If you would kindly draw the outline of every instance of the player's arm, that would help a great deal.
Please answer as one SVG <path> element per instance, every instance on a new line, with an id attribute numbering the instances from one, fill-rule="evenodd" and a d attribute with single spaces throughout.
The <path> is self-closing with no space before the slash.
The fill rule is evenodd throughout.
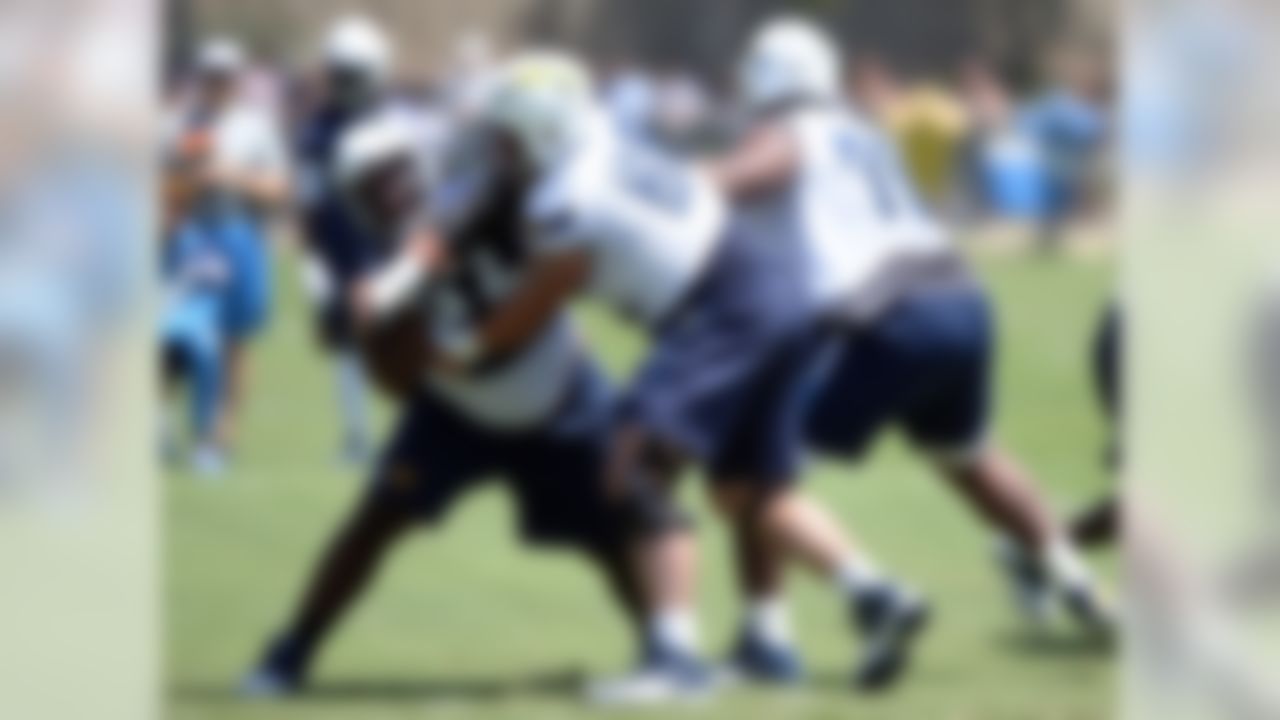
<path id="1" fill-rule="evenodd" d="M 352 312 L 358 328 L 369 328 L 394 315 L 404 308 L 443 263 L 445 254 L 443 238 L 433 226 L 423 223 L 414 226 L 400 242 L 395 255 L 375 269 L 367 273 L 355 283 L 351 291 Z"/>
<path id="2" fill-rule="evenodd" d="M 585 284 L 591 272 L 591 257 L 587 248 L 575 247 L 544 255 L 533 262 L 523 283 L 500 306 L 496 308 L 473 330 L 460 330 L 454 336 L 438 339 L 436 366 L 443 370 L 459 370 L 490 356 L 499 356 L 516 351 L 530 343 L 553 321 L 557 314 Z"/>
<path id="3" fill-rule="evenodd" d="M 731 198 L 747 197 L 779 188 L 794 177 L 800 164 L 800 148 L 796 135 L 787 128 L 776 124 L 763 126 L 754 130 L 731 152 L 707 163 L 706 168 L 716 185 Z"/>

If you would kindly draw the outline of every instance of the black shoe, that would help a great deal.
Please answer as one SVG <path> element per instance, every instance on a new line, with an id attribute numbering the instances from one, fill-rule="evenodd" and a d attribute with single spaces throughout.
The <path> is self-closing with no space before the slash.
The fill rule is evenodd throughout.
<path id="1" fill-rule="evenodd" d="M 733 678 L 764 684 L 785 685 L 795 685 L 802 681 L 805 674 L 802 661 L 793 647 L 766 642 L 754 633 L 744 632 L 741 636 L 727 663 L 728 671 Z"/>
<path id="2" fill-rule="evenodd" d="M 864 593 L 855 601 L 853 608 L 854 620 L 862 635 L 865 649 L 854 675 L 854 685 L 863 691 L 881 691 L 890 688 L 909 666 L 914 642 L 929 623 L 929 610 L 926 602 L 915 594 L 890 584 Z"/>
<path id="3" fill-rule="evenodd" d="M 242 697 L 256 699 L 270 699 L 291 696 L 300 692 L 305 683 L 307 671 L 305 655 L 297 645 L 286 640 L 278 640 L 272 644 L 259 664 L 241 680 L 238 692 Z"/>

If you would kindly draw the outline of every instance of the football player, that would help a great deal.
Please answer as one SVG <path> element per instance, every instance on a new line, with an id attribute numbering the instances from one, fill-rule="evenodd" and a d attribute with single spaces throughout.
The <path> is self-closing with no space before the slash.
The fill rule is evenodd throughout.
<path id="1" fill-rule="evenodd" d="M 739 151 L 716 167 L 722 182 L 747 197 L 755 230 L 776 237 L 792 231 L 817 240 L 812 246 L 854 259 L 842 265 L 817 252 L 809 260 L 828 270 L 830 295 L 824 309 L 841 337 L 837 357 L 819 392 L 809 423 L 809 437 L 817 448 L 843 458 L 861 456 L 879 430 L 897 425 L 921 448 L 944 479 L 993 527 L 1008 538 L 1009 561 L 1024 569 L 1021 586 L 1042 606 L 1049 586 L 1060 591 L 1067 607 L 1090 628 L 1105 628 L 1109 617 L 1080 556 L 1029 476 L 988 437 L 994 334 L 987 299 L 946 236 L 924 209 L 891 142 L 840 99 L 840 56 L 823 31 L 801 19 L 781 18 L 765 24 L 753 40 L 743 62 L 743 94 L 757 121 Z M 754 584 L 767 594 L 780 580 L 776 563 L 756 562 Z"/>
<path id="2" fill-rule="evenodd" d="M 487 107 L 487 118 L 515 139 L 537 173 L 524 213 L 533 230 L 537 257 L 527 283 L 499 313 L 443 348 L 452 363 L 465 368 L 525 343 L 566 302 L 581 292 L 598 297 L 651 332 L 652 348 L 623 399 L 608 472 L 610 485 L 633 539 L 647 601 L 647 651 L 637 672 L 593 688 L 601 702 L 636 703 L 699 696 L 714 687 L 712 675 L 700 657 L 692 597 L 695 572 L 690 536 L 674 531 L 686 525 L 668 496 L 684 460 L 697 461 L 712 477 L 717 506 L 736 524 L 755 517 L 771 532 L 768 540 L 833 580 L 863 617 L 870 641 L 857 677 L 868 688 L 893 680 L 926 613 L 923 602 L 882 575 L 821 508 L 791 489 L 798 467 L 809 394 L 820 375 L 823 336 L 815 313 L 817 290 L 807 244 L 745 231 L 732 217 L 712 179 L 690 164 L 676 162 L 632 142 L 613 129 L 591 97 L 589 76 L 576 59 L 553 52 L 538 52 L 514 60 L 499 75 Z"/>
<path id="3" fill-rule="evenodd" d="M 392 67 L 392 47 L 383 32 L 367 18 L 352 16 L 337 21 L 328 33 L 322 48 L 321 100 L 299 127 L 295 151 L 298 170 L 296 189 L 306 249 L 302 267 L 304 283 L 315 309 L 318 338 L 332 357 L 342 425 L 342 457 L 351 463 L 361 464 L 371 450 L 365 379 L 344 292 L 372 261 L 372 243 L 362 236 L 362 226 L 352 215 L 347 198 L 335 181 L 333 172 L 340 138 L 349 128 L 376 113 L 401 111 L 388 100 L 387 86 Z"/>
<path id="4" fill-rule="evenodd" d="M 578 548 L 601 569 L 623 606 L 638 613 L 638 596 L 626 569 L 615 521 L 600 478 L 613 402 L 604 376 L 584 353 L 565 315 L 559 313 L 533 336 L 465 372 L 430 371 L 428 360 L 433 347 L 447 346 L 518 288 L 531 260 L 520 222 L 526 172 L 510 149 L 484 133 L 463 145 L 457 173 L 434 191 L 430 217 L 423 208 L 416 134 L 393 116 L 380 115 L 353 127 L 341 139 L 337 173 L 381 259 L 355 282 L 351 294 L 353 320 L 372 373 L 381 385 L 400 399 L 400 417 L 366 492 L 325 551 L 297 608 L 242 686 L 246 695 L 271 696 L 296 691 L 304 684 L 316 653 L 390 551 L 413 527 L 437 525 L 466 493 L 488 477 L 498 476 L 515 497 L 523 536 L 530 542 Z"/>

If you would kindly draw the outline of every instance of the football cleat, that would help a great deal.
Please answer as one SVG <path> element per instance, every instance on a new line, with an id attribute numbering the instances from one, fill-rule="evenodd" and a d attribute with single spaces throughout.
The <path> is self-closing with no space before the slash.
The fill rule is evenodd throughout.
<path id="1" fill-rule="evenodd" d="M 794 685 L 803 680 L 805 674 L 803 664 L 797 652 L 792 647 L 767 642 L 754 633 L 744 630 L 726 664 L 727 676 L 733 680 L 765 684 L 784 685 Z"/>
<path id="2" fill-rule="evenodd" d="M 927 603 L 916 594 L 893 585 L 887 585 L 861 594 L 852 607 L 853 620 L 864 638 L 864 650 L 854 674 L 854 685 L 865 691 L 881 691 L 890 688 L 910 665 L 914 643 L 929 623 L 929 611 Z"/>
<path id="3" fill-rule="evenodd" d="M 1001 541 L 996 548 L 997 561 L 1002 569 L 1015 605 L 1022 616 L 1035 628 L 1042 628 L 1048 625 L 1052 615 L 1054 595 L 1051 579 L 1041 563 L 1017 546 L 1007 541 Z"/>
<path id="4" fill-rule="evenodd" d="M 651 651 L 637 669 L 625 675 L 592 683 L 587 690 L 587 699 L 591 704 L 608 707 L 634 707 L 697 702 L 708 699 L 716 690 L 719 684 L 712 669 L 701 660 L 684 653 L 658 650 Z"/>

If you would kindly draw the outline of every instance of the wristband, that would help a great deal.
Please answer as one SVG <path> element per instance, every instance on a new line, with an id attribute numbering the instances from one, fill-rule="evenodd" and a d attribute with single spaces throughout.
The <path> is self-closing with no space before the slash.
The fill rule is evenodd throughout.
<path id="1" fill-rule="evenodd" d="M 386 317 L 402 307 L 412 296 L 424 274 L 423 269 L 412 255 L 403 255 L 396 258 L 390 266 L 378 272 L 370 283 L 369 292 L 370 309 L 375 318 Z"/>

